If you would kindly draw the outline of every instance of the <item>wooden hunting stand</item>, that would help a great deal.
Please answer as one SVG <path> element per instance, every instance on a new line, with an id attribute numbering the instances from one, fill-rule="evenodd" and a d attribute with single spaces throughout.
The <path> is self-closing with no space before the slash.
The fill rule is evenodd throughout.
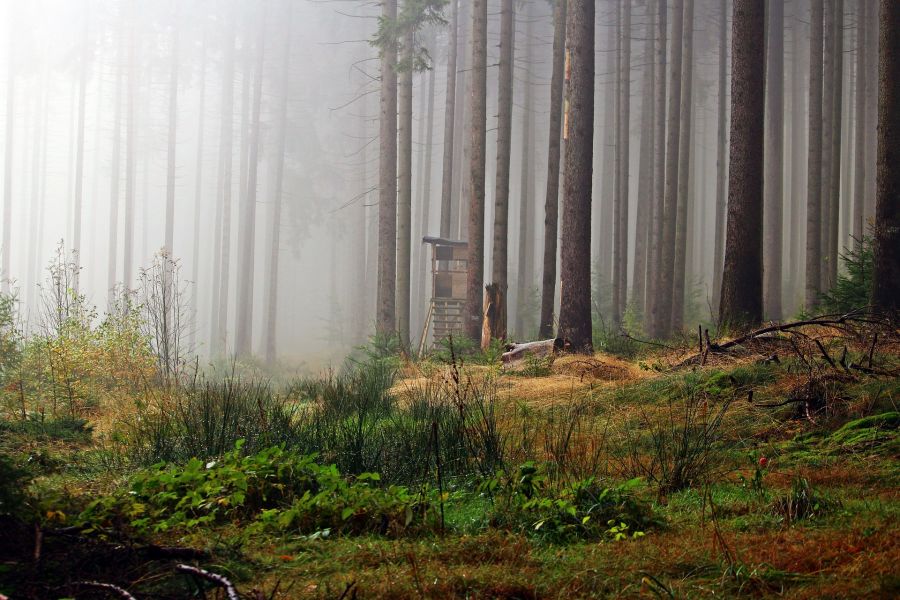
<path id="1" fill-rule="evenodd" d="M 463 313 L 466 300 L 467 242 L 426 236 L 421 242 L 431 245 L 432 250 L 431 259 L 432 293 L 419 344 L 419 354 L 424 353 L 429 331 L 433 330 L 432 347 L 436 347 L 444 339 L 450 335 L 460 335 L 463 329 Z"/>

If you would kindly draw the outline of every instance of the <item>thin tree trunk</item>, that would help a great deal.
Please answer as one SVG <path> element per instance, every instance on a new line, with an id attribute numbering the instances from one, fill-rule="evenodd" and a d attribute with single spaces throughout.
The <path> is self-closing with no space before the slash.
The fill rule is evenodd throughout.
<path id="1" fill-rule="evenodd" d="M 413 128 L 413 73 L 412 69 L 413 35 L 411 31 L 405 37 L 402 43 L 402 54 L 401 63 L 405 66 L 399 75 L 399 100 L 398 104 L 399 116 L 398 176 L 399 184 L 398 202 L 397 249 L 397 288 L 396 292 L 397 310 L 397 324 L 401 346 L 405 348 L 409 348 L 410 330 L 410 290 L 412 215 L 412 150 Z"/>
<path id="2" fill-rule="evenodd" d="M 205 131 L 206 89 L 207 52 L 208 36 L 207 30 L 204 29 L 201 51 L 201 61 L 199 69 L 199 93 L 198 112 L 197 149 L 195 163 L 195 174 L 193 238 L 191 278 L 194 290 L 191 296 L 191 337 L 192 345 L 196 346 L 198 323 L 198 299 L 200 268 L 200 240 L 202 227 L 203 183 L 203 160 Z"/>
<path id="3" fill-rule="evenodd" d="M 832 96 L 832 112 L 830 116 L 830 127 L 832 134 L 832 147 L 824 149 L 831 154 L 831 172 L 829 178 L 829 187 L 823 197 L 823 202 L 828 203 L 828 227 L 823 233 L 823 239 L 827 241 L 828 254 L 825 258 L 826 271 L 823 275 L 823 287 L 830 290 L 837 281 L 838 260 L 840 251 L 838 238 L 840 215 L 840 203 L 842 178 L 841 163 L 841 152 L 843 124 L 843 54 L 844 0 L 834 0 L 834 43 L 833 84 L 829 89 Z M 825 118 L 829 118 L 826 113 Z"/>
<path id="4" fill-rule="evenodd" d="M 487 11 L 487 0 L 473 0 L 472 62 L 471 85 L 469 96 L 471 121 L 470 126 L 469 189 L 467 285 L 467 300 L 464 315 L 464 330 L 471 340 L 480 340 L 482 324 L 482 296 L 484 261 L 485 162 L 486 130 Z"/>
<path id="5" fill-rule="evenodd" d="M 88 30 L 88 24 L 90 20 L 89 4 L 85 1 L 84 5 L 82 41 L 81 66 L 79 80 L 76 144 L 74 201 L 73 228 L 73 253 L 77 265 L 82 263 L 81 255 L 82 219 L 84 192 L 84 169 L 85 135 L 86 96 L 88 78 L 88 65 L 90 58 L 90 50 Z"/>
<path id="6" fill-rule="evenodd" d="M 646 301 L 646 283 L 648 256 L 648 246 L 650 242 L 650 226 L 652 218 L 655 168 L 654 162 L 655 150 L 655 133 L 653 111 L 655 99 L 655 69 L 654 44 L 656 12 L 650 9 L 649 21 L 647 26 L 644 55 L 645 69 L 645 77 L 642 91 L 640 161 L 640 174 L 638 188 L 638 203 L 636 219 L 635 247 L 632 283 L 632 297 L 635 310 L 642 315 Z"/>
<path id="7" fill-rule="evenodd" d="M 498 286 L 494 296 L 498 306 L 495 307 L 496 317 L 492 322 L 491 338 L 506 339 L 508 276 L 508 249 L 509 229 L 508 224 L 510 167 L 513 97 L 513 78 L 515 35 L 515 15 L 513 0 L 501 0 L 501 31 L 498 100 L 498 123 L 494 220 L 492 256 L 492 282 Z"/>
<path id="8" fill-rule="evenodd" d="M 675 250 L 671 328 L 676 332 L 681 331 L 683 326 L 686 281 L 687 275 L 688 211 L 689 205 L 692 201 L 690 194 L 691 150 L 693 132 L 692 128 L 693 50 L 694 0 L 685 0 L 684 15 L 682 85 L 680 119 L 681 132 L 679 142 Z"/>
<path id="9" fill-rule="evenodd" d="M 900 312 L 900 163 L 897 152 L 900 142 L 900 52 L 900 4 L 892 0 L 881 0 L 879 17 L 880 27 L 879 43 L 880 51 L 878 87 L 878 136 L 876 206 L 874 258 L 874 278 L 873 307 L 896 317 Z"/>
<path id="10" fill-rule="evenodd" d="M 225 50 L 223 59 L 222 86 L 220 105 L 220 119 L 217 196 L 213 291 L 211 313 L 211 333 L 210 350 L 213 355 L 225 353 L 228 333 L 226 329 L 228 288 L 226 283 L 228 278 L 230 246 L 230 210 L 232 199 L 234 93 L 235 31 L 236 14 L 231 9 L 228 19 L 227 31 L 223 41 Z"/>
<path id="11" fill-rule="evenodd" d="M 110 204 L 108 240 L 107 287 L 109 305 L 113 303 L 117 278 L 118 234 L 120 195 L 121 136 L 122 120 L 122 99 L 125 70 L 124 58 L 125 52 L 125 33 L 121 19 L 118 31 L 119 42 L 116 57 L 116 86 L 113 115 L 112 150 L 110 160 Z"/>
<path id="12" fill-rule="evenodd" d="M 732 102 L 727 230 L 720 316 L 722 324 L 740 327 L 760 323 L 763 315 L 762 248 L 764 145 L 764 106 L 765 60 L 759 51 L 765 44 L 765 0 L 735 0 L 733 18 L 732 67 Z"/>
<path id="13" fill-rule="evenodd" d="M 129 16 L 131 20 L 130 26 L 128 56 L 128 86 L 126 102 L 126 173 L 125 194 L 123 272 L 123 284 L 126 289 L 130 289 L 133 283 L 134 249 L 134 237 L 136 177 L 137 141 L 135 105 L 137 98 L 137 79 L 138 75 L 136 54 L 137 38 L 135 21 L 137 16 L 133 5 Z"/>
<path id="14" fill-rule="evenodd" d="M 435 77 L 435 69 L 431 68 L 428 74 L 428 86 L 426 94 L 422 94 L 426 102 L 424 126 L 425 133 L 422 181 L 422 189 L 420 197 L 420 219 L 418 235 L 415 241 L 415 258 L 414 262 L 415 274 L 415 309 L 417 316 L 416 323 L 421 326 L 424 322 L 424 310 L 426 310 L 426 282 L 429 265 L 426 255 L 426 249 L 421 239 L 428 234 L 432 200 L 432 175 L 434 135 Z"/>
<path id="15" fill-rule="evenodd" d="M 519 193 L 520 201 L 518 238 L 516 310 L 515 332 L 522 340 L 531 336 L 533 323 L 526 319 L 526 312 L 533 289 L 533 263 L 534 251 L 533 244 L 534 204 L 534 171 L 533 130 L 534 123 L 533 92 L 526 78 L 523 83 L 522 122 L 522 139 L 520 157 L 520 178 Z M 526 40 L 533 40 L 533 14 L 530 10 L 524 16 L 526 23 L 525 36 Z M 533 64 L 533 44 L 526 43 L 524 53 L 524 64 Z"/>
<path id="16" fill-rule="evenodd" d="M 852 230 L 857 251 L 859 251 L 864 233 L 865 197 L 867 173 L 865 155 L 867 117 L 866 112 L 867 65 L 866 56 L 867 12 L 868 0 L 859 0 L 858 4 L 856 62 L 857 78 L 855 100 L 856 127 L 855 134 L 854 198 L 853 213 L 853 226 Z"/>
<path id="17" fill-rule="evenodd" d="M 255 264 L 256 208 L 258 189 L 259 150 L 260 137 L 262 92 L 265 58 L 266 12 L 264 7 L 258 16 L 259 27 L 256 45 L 256 57 L 251 130 L 249 148 L 247 186 L 239 230 L 239 240 L 240 266 L 238 273 L 238 293 L 235 346 L 235 351 L 238 356 L 247 356 L 251 353 L 252 337 L 254 277 Z"/>
<path id="18" fill-rule="evenodd" d="M 644 328 L 651 333 L 656 333 L 653 319 L 660 291 L 659 280 L 660 276 L 664 210 L 665 177 L 666 121 L 666 71 L 667 11 L 666 0 L 658 0 L 657 5 L 658 16 L 656 42 L 656 64 L 654 98 L 654 173 L 652 224 L 648 269 L 647 296 L 644 311 Z"/>
<path id="19" fill-rule="evenodd" d="M 445 239 L 450 237 L 454 167 L 454 156 L 455 148 L 454 143 L 456 92 L 459 16 L 459 0 L 451 0 L 451 15 L 449 27 L 449 40 L 447 74 L 447 84 L 445 96 L 444 126 L 440 224 L 440 236 Z"/>
<path id="20" fill-rule="evenodd" d="M 289 84 L 292 32 L 292 2 L 288 0 L 284 5 L 284 44 L 281 68 L 280 95 L 277 116 L 275 155 L 275 170 L 272 196 L 273 208 L 270 237 L 271 243 L 267 268 L 267 290 L 264 333 L 264 356 L 267 364 L 274 364 L 277 354 L 278 283 L 279 273 L 280 240 L 285 157 Z M 365 202 L 361 201 L 361 210 L 365 211 Z"/>
<path id="21" fill-rule="evenodd" d="M 614 211 L 613 286 L 613 300 L 612 321 L 614 325 L 620 324 L 624 314 L 627 298 L 628 231 L 629 209 L 630 149 L 630 88 L 631 66 L 631 20 L 632 4 L 630 0 L 622 0 L 620 30 L 619 36 L 620 54 L 618 74 L 620 78 L 619 90 L 616 156 L 618 167 L 616 175 L 617 189 Z"/>
<path id="22" fill-rule="evenodd" d="M 656 337 L 667 337 L 672 331 L 671 322 L 674 286 L 676 215 L 678 185 L 678 165 L 681 129 L 680 124 L 680 112 L 682 89 L 682 46 L 684 34 L 684 0 L 674 0 L 671 44 L 670 81 L 666 151 L 665 202 L 663 224 L 663 236 L 659 277 L 660 287 L 654 320 L 655 325 L 654 330 Z"/>
<path id="23" fill-rule="evenodd" d="M 556 280 L 559 197 L 559 184 L 561 149 L 562 112 L 565 63 L 565 41 L 567 10 L 567 0 L 557 0 L 554 10 L 554 31 L 552 72 L 550 91 L 550 120 L 548 148 L 547 186 L 545 204 L 545 215 L 542 293 L 539 337 L 545 339 L 552 336 L 554 322 L 553 318 L 556 289 Z"/>
<path id="24" fill-rule="evenodd" d="M 824 15 L 823 38 L 824 42 L 823 71 L 822 177 L 820 205 L 821 242 L 821 256 L 819 260 L 820 276 L 820 292 L 828 289 L 828 274 L 831 269 L 827 262 L 831 260 L 830 237 L 831 206 L 829 200 L 835 170 L 832 163 L 832 147 L 837 133 L 833 127 L 835 68 L 836 45 L 835 40 L 835 24 L 836 0 L 824 0 Z"/>
<path id="25" fill-rule="evenodd" d="M 770 1 L 768 20 L 766 101 L 767 123 L 765 158 L 764 255 L 764 313 L 768 319 L 779 320 L 782 316 L 782 271 L 783 177 L 784 145 L 784 7 L 782 2 Z"/>
<path id="26" fill-rule="evenodd" d="M 714 252 L 712 300 L 714 314 L 718 314 L 719 310 L 724 251 L 725 223 L 727 192 L 727 168 L 726 141 L 728 136 L 726 116 L 726 107 L 728 84 L 726 76 L 727 64 L 728 12 L 727 8 L 728 0 L 721 0 L 720 7 L 721 15 L 719 39 L 718 88 L 717 113 L 717 165 L 715 213 Z"/>
<path id="27" fill-rule="evenodd" d="M 824 4 L 814 1 L 810 3 L 810 18 L 811 28 L 810 35 L 809 138 L 806 243 L 806 283 L 805 306 L 811 312 L 817 304 L 821 290 L 821 195 L 823 188 L 823 80 L 823 21 Z"/>
<path id="28" fill-rule="evenodd" d="M 178 26 L 176 23 L 173 28 L 169 89 L 169 109 L 167 167 L 165 224 L 165 250 L 169 255 L 173 256 L 175 196 L 176 163 L 176 148 L 178 101 L 179 40 Z"/>
<path id="29" fill-rule="evenodd" d="M 568 110 L 564 131 L 566 141 L 565 174 L 564 182 L 565 190 L 562 219 L 560 337 L 568 338 L 574 351 L 593 354 L 592 334 L 590 270 L 591 178 L 593 143 L 595 56 L 595 2 L 591 0 L 570 0 L 567 17 L 567 32 L 569 67 L 566 95 Z"/>
<path id="30" fill-rule="evenodd" d="M 397 49 L 393 43 L 382 50 L 381 63 L 380 151 L 379 156 L 379 208 L 378 283 L 376 329 L 378 333 L 389 336 L 395 335 L 396 331 L 397 226 L 397 75 L 395 70 L 397 59 Z M 397 0 L 382 0 L 382 18 L 390 21 L 397 17 Z"/>

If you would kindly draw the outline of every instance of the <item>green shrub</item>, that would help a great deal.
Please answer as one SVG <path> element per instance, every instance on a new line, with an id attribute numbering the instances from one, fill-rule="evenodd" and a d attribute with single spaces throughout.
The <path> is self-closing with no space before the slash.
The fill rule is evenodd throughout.
<path id="1" fill-rule="evenodd" d="M 840 256 L 840 260 L 844 267 L 831 290 L 823 294 L 821 298 L 821 307 L 825 312 L 845 314 L 854 310 L 866 308 L 870 304 L 874 267 L 874 248 L 873 239 L 869 236 L 864 236 L 859 244 L 854 240 L 850 247 L 845 247 L 844 252 Z"/>
<path id="2" fill-rule="evenodd" d="M 480 489 L 494 498 L 494 507 L 491 521 L 495 526 L 513 528 L 548 541 L 559 542 L 577 539 L 606 539 L 619 540 L 629 537 L 641 537 L 647 528 L 653 527 L 656 523 L 650 506 L 635 496 L 634 491 L 641 483 L 641 478 L 636 478 L 617 486 L 604 486 L 594 477 L 556 486 L 552 484 L 544 467 L 527 461 L 511 477 L 501 473 L 483 483 Z"/>
<path id="3" fill-rule="evenodd" d="M 336 533 L 389 532 L 423 524 L 430 495 L 427 489 L 418 495 L 398 486 L 379 487 L 380 476 L 373 473 L 362 474 L 351 480 L 345 479 L 334 465 L 324 466 L 317 463 L 315 455 L 305 455 L 276 446 L 248 455 L 242 453 L 243 441 L 239 440 L 233 449 L 218 460 L 206 462 L 195 457 L 181 465 L 161 463 L 132 476 L 127 492 L 95 500 L 79 515 L 78 522 L 86 533 L 113 523 L 143 532 L 182 529 L 232 522 L 256 521 L 258 527 L 309 533 L 326 529 Z"/>
<path id="4" fill-rule="evenodd" d="M 805 478 L 798 477 L 793 480 L 790 492 L 776 500 L 773 505 L 774 512 L 783 519 L 787 525 L 800 520 L 816 518 L 831 508 L 832 503 L 821 496 L 816 492 Z"/>

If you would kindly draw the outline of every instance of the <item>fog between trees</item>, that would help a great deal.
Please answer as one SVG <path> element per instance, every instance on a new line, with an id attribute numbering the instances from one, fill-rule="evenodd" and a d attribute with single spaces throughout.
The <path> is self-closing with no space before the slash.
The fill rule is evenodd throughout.
<path id="1" fill-rule="evenodd" d="M 202 358 L 235 355 L 316 364 L 335 362 L 379 330 L 418 351 L 426 322 L 433 328 L 431 247 L 420 242 L 425 235 L 469 242 L 460 330 L 481 338 L 484 285 L 495 282 L 500 293 L 492 337 L 523 340 L 562 334 L 584 347 L 599 329 L 659 337 L 720 320 L 720 296 L 736 322 L 784 318 L 814 307 L 843 271 L 838 256 L 866 234 L 876 214 L 876 180 L 880 3 L 873 0 L 596 0 L 385 0 L 381 2 L 281 0 L 37 0 L 5 2 L 1 11 L 4 133 L 2 264 L 5 288 L 16 293 L 25 328 L 35 326 L 45 268 L 61 246 L 81 268 L 79 289 L 103 313 L 116 286 L 133 288 L 161 251 L 179 263 L 193 346 Z M 742 170 L 728 177 L 737 156 Z"/>

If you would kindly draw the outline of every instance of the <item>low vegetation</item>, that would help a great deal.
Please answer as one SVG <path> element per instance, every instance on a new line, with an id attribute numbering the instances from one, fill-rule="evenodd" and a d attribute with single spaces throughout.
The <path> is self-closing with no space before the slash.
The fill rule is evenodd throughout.
<path id="1" fill-rule="evenodd" d="M 696 339 L 671 350 L 628 340 L 621 353 L 531 361 L 520 372 L 502 372 L 494 348 L 483 354 L 454 341 L 417 363 L 401 359 L 388 340 L 375 340 L 339 370 L 301 379 L 266 377 L 238 363 L 204 371 L 162 360 L 143 323 L 140 304 L 98 324 L 81 309 L 84 300 L 72 295 L 69 316 L 33 336 L 19 333 L 7 308 L 2 326 L 2 417 L 0 421 L 0 518 L 8 540 L 0 550 L 0 593 L 18 598 L 53 598 L 127 590 L 137 597 L 184 598 L 226 583 L 251 598 L 443 597 L 734 596 L 889 596 L 897 593 L 900 426 L 898 407 L 900 352 L 896 329 L 860 315 L 827 327 L 816 323 L 697 350 Z"/>

